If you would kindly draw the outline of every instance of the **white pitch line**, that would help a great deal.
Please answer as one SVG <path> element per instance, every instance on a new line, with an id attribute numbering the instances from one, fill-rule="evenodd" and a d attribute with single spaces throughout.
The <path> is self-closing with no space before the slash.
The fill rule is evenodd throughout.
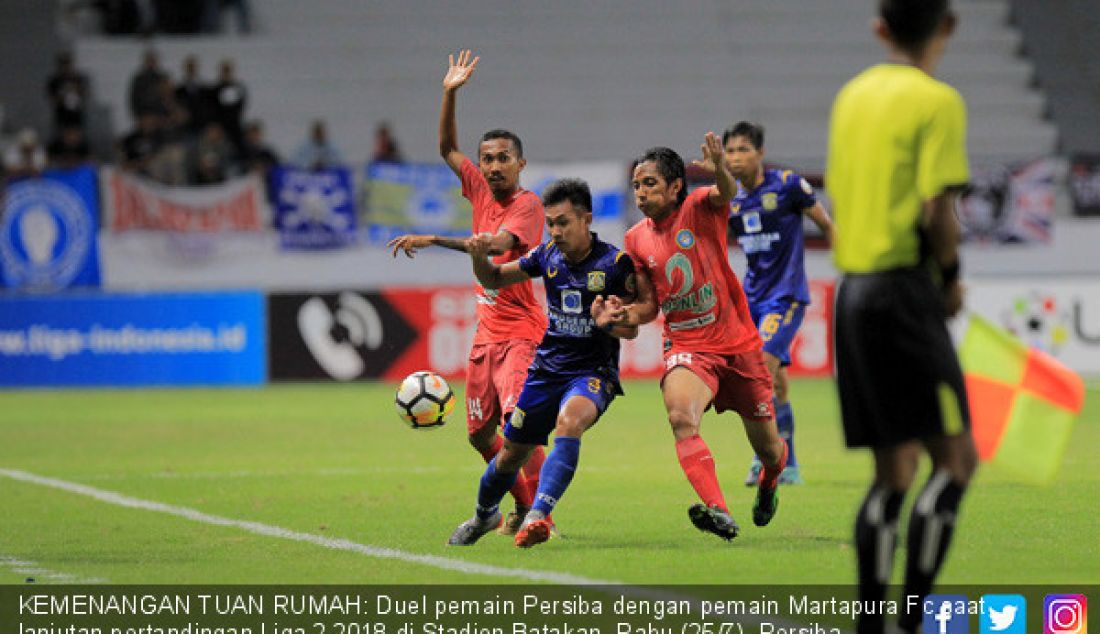
<path id="1" fill-rule="evenodd" d="M 27 576 L 34 580 L 43 580 L 48 582 L 89 584 L 94 583 L 105 583 L 106 580 L 99 578 L 84 578 L 77 575 L 55 571 L 41 567 L 35 562 L 4 555 L 0 555 L 0 567 L 7 568 L 18 574 Z"/>
<path id="2" fill-rule="evenodd" d="M 352 552 L 375 558 L 397 560 L 445 570 L 451 570 L 467 574 L 517 578 L 529 581 L 574 585 L 620 585 L 620 582 L 590 578 L 562 573 L 495 566 L 437 556 L 418 554 L 394 549 L 363 544 L 344 539 L 335 539 L 261 523 L 211 515 L 194 509 L 134 498 L 114 492 L 72 482 L 42 476 L 19 470 L 0 469 L 0 475 L 14 480 L 41 485 L 93 498 L 106 503 L 167 514 L 205 524 L 237 528 L 255 534 L 311 544 L 331 549 Z"/>

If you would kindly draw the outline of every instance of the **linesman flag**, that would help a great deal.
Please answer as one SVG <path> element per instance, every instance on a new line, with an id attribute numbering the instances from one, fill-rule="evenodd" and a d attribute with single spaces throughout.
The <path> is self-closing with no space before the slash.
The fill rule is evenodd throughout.
<path id="1" fill-rule="evenodd" d="M 1049 483 L 1055 476 L 1070 438 L 1073 425 L 1083 407 L 1085 388 L 1082 378 L 1047 353 L 1026 346 L 1022 341 L 972 312 L 960 350 L 960 359 L 964 372 L 971 412 L 973 432 L 980 458 L 1001 465 L 1035 483 Z"/>

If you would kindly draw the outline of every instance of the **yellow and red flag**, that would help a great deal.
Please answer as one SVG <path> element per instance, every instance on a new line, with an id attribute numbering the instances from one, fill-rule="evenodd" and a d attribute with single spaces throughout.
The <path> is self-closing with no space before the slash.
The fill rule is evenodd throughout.
<path id="1" fill-rule="evenodd" d="M 1083 406 L 1085 387 L 1081 377 L 1044 351 L 1026 346 L 1023 342 L 972 312 L 959 353 L 968 393 L 972 422 L 972 429 L 980 458 L 1001 465 L 1035 482 L 1046 483 L 1054 479 L 1071 435 L 1073 425 Z"/>

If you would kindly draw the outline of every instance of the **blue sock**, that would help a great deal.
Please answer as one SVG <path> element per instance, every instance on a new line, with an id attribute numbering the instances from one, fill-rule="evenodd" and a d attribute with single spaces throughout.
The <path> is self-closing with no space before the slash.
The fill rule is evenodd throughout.
<path id="1" fill-rule="evenodd" d="M 512 487 L 517 477 L 517 473 L 506 473 L 498 472 L 496 468 L 496 460 L 495 458 L 488 463 L 485 471 L 480 480 L 476 513 L 477 517 L 483 520 L 490 518 L 498 509 L 500 503 L 504 496 Z"/>
<path id="2" fill-rule="evenodd" d="M 554 507 L 572 480 L 579 461 L 580 439 L 571 437 L 556 437 L 554 447 L 546 459 L 541 470 L 538 490 L 535 499 L 533 510 L 538 511 L 547 516 L 551 514 Z"/>
<path id="3" fill-rule="evenodd" d="M 794 435 L 794 416 L 790 401 L 782 405 L 775 403 L 776 416 L 778 431 L 781 438 L 783 438 L 788 447 L 789 452 L 787 466 L 799 466 L 795 454 L 793 435 Z"/>

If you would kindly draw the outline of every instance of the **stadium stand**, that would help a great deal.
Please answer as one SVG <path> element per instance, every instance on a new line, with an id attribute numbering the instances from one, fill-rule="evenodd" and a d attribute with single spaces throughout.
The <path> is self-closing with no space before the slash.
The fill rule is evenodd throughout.
<path id="1" fill-rule="evenodd" d="M 461 132 L 471 138 L 476 131 L 500 125 L 516 127 L 541 160 L 578 160 L 633 156 L 641 143 L 666 143 L 692 155 L 699 129 L 723 127 L 733 118 L 756 118 L 768 124 L 770 158 L 811 171 L 823 164 L 828 106 L 837 88 L 856 70 L 877 60 L 880 54 L 865 31 L 869 9 L 866 0 L 790 3 L 750 0 L 734 5 L 698 0 L 673 4 L 650 0 L 623 5 L 572 0 L 550 4 L 493 0 L 468 4 L 457 19 L 450 8 L 427 1 L 368 3 L 346 0 L 301 3 L 290 0 L 271 0 L 255 6 L 257 30 L 252 36 L 156 40 L 166 68 L 175 69 L 186 54 L 197 53 L 209 69 L 221 58 L 233 58 L 251 91 L 248 116 L 263 116 L 273 144 L 285 152 L 297 145 L 304 122 L 324 117 L 353 160 L 364 160 L 371 155 L 371 124 L 380 118 L 390 119 L 410 160 L 434 159 L 439 64 L 449 50 L 471 45 L 483 56 L 476 88 L 463 97 Z M 1017 55 L 1020 35 L 1007 24 L 1008 4 L 1002 0 L 960 0 L 961 29 L 943 66 L 944 77 L 959 87 L 971 106 L 971 154 L 976 163 L 1041 155 L 1055 150 L 1055 127 L 1043 120 L 1044 98 L 1033 88 L 1031 63 Z M 101 97 L 112 103 L 115 130 L 129 128 L 123 103 L 125 84 L 145 45 L 134 39 L 80 38 L 77 57 L 98 82 Z M 662 90 L 654 89 L 659 74 Z"/>

